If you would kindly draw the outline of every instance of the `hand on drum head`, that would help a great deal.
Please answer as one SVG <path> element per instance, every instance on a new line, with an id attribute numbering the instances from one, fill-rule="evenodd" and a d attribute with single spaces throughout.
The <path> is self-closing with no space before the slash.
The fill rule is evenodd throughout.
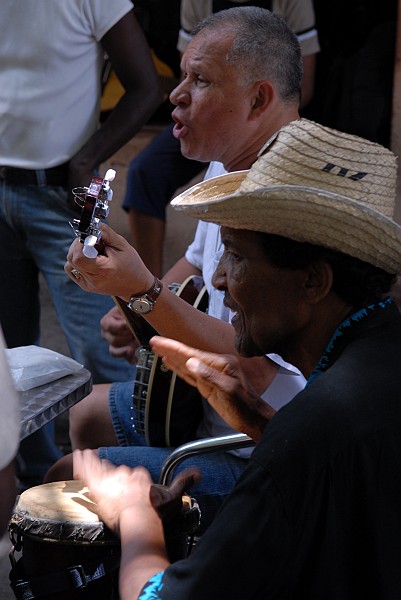
<path id="1" fill-rule="evenodd" d="M 73 469 L 74 479 L 79 479 L 90 489 L 89 497 L 96 505 L 96 512 L 100 518 L 116 535 L 120 536 L 120 519 L 123 512 L 129 511 L 139 523 L 144 523 L 150 517 L 155 516 L 155 511 L 150 502 L 149 494 L 152 483 L 151 477 L 146 469 L 139 467 L 132 469 L 126 466 L 116 467 L 109 462 L 98 457 L 97 451 L 88 449 L 86 450 L 75 450 L 73 454 Z"/>
<path id="2" fill-rule="evenodd" d="M 173 518 L 181 509 L 183 493 L 189 490 L 201 477 L 199 471 L 195 469 L 186 469 L 177 476 L 168 488 L 153 484 L 147 470 L 141 467 L 133 469 L 126 466 L 116 467 L 109 462 L 98 457 L 97 451 L 89 450 L 75 450 L 73 454 L 73 467 L 74 479 L 82 480 L 90 491 L 89 495 L 96 505 L 96 512 L 101 520 L 118 536 L 120 532 L 120 517 L 123 511 L 132 511 L 138 521 L 144 523 L 151 513 L 156 513 L 166 522 Z"/>
<path id="3" fill-rule="evenodd" d="M 190 490 L 193 485 L 200 481 L 201 475 L 197 469 L 193 468 L 188 468 L 175 477 L 171 485 L 168 487 L 156 484 L 152 484 L 150 488 L 150 502 L 164 522 L 164 524 L 175 518 L 179 513 L 182 507 L 182 496 Z"/>

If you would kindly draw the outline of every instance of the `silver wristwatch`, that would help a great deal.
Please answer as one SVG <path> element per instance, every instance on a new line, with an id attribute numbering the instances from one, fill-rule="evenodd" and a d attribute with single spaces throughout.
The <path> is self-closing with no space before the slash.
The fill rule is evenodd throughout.
<path id="1" fill-rule="evenodd" d="M 128 308 L 135 313 L 141 315 L 147 314 L 152 311 L 155 303 L 163 288 L 163 284 L 156 276 L 152 286 L 149 290 L 138 295 L 133 295 L 127 303 Z"/>

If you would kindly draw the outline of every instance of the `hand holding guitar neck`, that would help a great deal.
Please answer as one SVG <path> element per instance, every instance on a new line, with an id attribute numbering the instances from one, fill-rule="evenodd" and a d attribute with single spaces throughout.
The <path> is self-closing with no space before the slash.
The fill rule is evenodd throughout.
<path id="1" fill-rule="evenodd" d="M 97 177 L 93 177 L 89 187 L 79 187 L 72 190 L 77 203 L 82 207 L 82 210 L 80 219 L 75 219 L 72 225 L 77 236 L 83 245 L 83 254 L 88 258 L 95 258 L 102 252 L 101 243 L 101 230 L 100 223 L 108 217 L 109 211 L 109 203 L 112 199 L 114 193 L 109 184 L 114 180 L 116 173 L 114 169 L 108 169 L 104 178 Z M 133 336 L 139 345 L 144 346 L 148 346 L 149 339 L 157 333 L 149 324 L 140 317 L 134 315 L 127 306 L 126 302 L 120 298 L 113 296 L 113 299 L 122 314 L 125 318 Z"/>
<path id="2" fill-rule="evenodd" d="M 99 244 L 101 236 L 101 230 L 100 226 L 101 220 L 106 219 L 109 213 L 109 202 L 111 202 L 113 195 L 113 191 L 110 186 L 110 182 L 114 180 L 117 171 L 112 169 L 108 169 L 103 179 L 99 177 L 93 177 L 89 187 L 79 187 L 72 190 L 77 203 L 82 207 L 81 218 L 73 221 L 72 225 L 77 235 L 84 246 L 83 251 L 84 255 L 88 258 L 96 258 L 98 251 L 97 245 Z"/>

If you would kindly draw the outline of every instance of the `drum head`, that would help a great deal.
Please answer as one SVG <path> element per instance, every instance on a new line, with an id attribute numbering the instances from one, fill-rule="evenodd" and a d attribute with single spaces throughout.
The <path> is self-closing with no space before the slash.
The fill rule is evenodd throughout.
<path id="1" fill-rule="evenodd" d="M 79 481 L 61 481 L 32 487 L 22 493 L 18 500 L 10 525 L 12 529 L 18 529 L 20 534 L 36 536 L 51 541 L 57 541 L 74 542 L 78 541 L 92 543 L 96 541 L 103 543 L 118 543 L 117 539 L 104 525 L 99 519 L 96 513 L 96 504 L 88 498 L 89 490 Z"/>

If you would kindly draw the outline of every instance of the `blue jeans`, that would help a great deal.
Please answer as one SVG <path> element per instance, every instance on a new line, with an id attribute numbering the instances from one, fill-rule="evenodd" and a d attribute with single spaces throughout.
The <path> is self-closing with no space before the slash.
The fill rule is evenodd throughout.
<path id="1" fill-rule="evenodd" d="M 94 383 L 108 382 L 116 380 L 126 381 L 134 377 L 134 367 L 123 361 L 109 356 L 107 343 L 101 338 L 99 320 L 114 304 L 110 297 L 83 292 L 63 271 L 68 249 L 75 236 L 69 223 L 77 216 L 67 202 L 67 191 L 60 187 L 26 185 L 26 186 L 5 185 L 4 181 L 0 189 L 0 279 L 2 290 L 0 297 L 0 319 L 7 345 L 13 347 L 40 343 L 39 317 L 40 313 L 38 273 L 42 273 L 49 289 L 60 324 L 65 334 L 72 357 L 91 371 Z M 52 426 L 33 434 L 36 438 L 24 440 L 21 445 L 27 476 L 40 479 L 61 453 L 53 442 Z"/>
<path id="2" fill-rule="evenodd" d="M 113 383 L 110 390 L 109 399 L 110 411 L 114 427 L 120 446 L 116 447 L 103 447 L 98 450 L 100 458 L 106 459 L 116 465 L 127 465 L 131 467 L 143 466 L 148 469 L 154 482 L 158 482 L 163 463 L 174 448 L 149 447 L 143 435 L 137 433 L 132 424 L 132 398 L 133 382 L 128 383 Z M 239 477 L 247 465 L 247 459 L 237 457 L 227 452 L 216 452 L 216 453 L 193 456 L 183 461 L 176 469 L 177 474 L 184 469 L 190 467 L 197 467 L 202 472 L 202 480 L 188 492 L 198 501 L 201 512 L 201 522 L 200 533 L 203 533 L 210 524 L 226 496 L 230 493 Z"/>

